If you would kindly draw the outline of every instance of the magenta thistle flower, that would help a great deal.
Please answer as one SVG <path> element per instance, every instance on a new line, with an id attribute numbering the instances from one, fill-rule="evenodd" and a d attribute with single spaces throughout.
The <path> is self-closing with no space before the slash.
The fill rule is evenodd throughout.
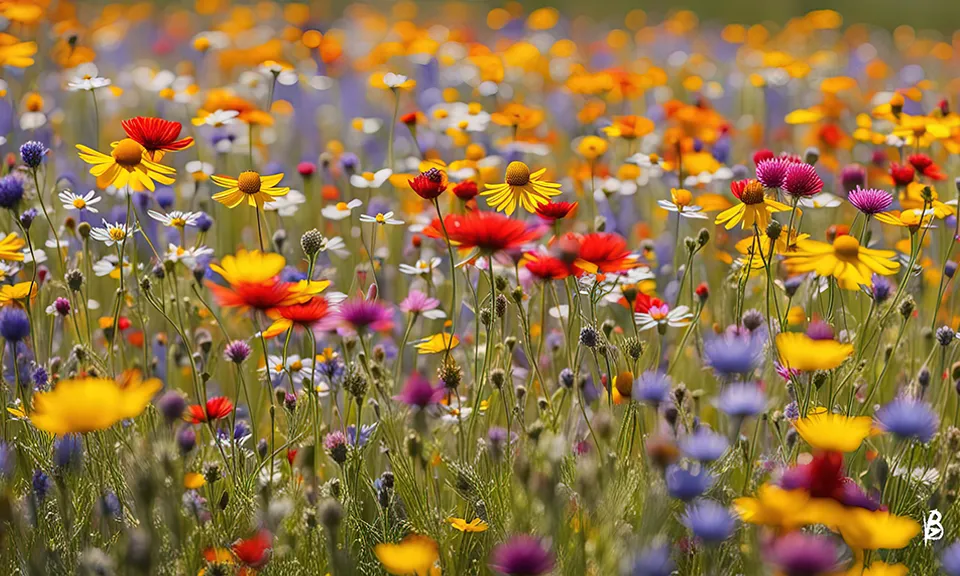
<path id="1" fill-rule="evenodd" d="M 864 189 L 859 187 L 849 192 L 848 197 L 849 202 L 862 213 L 869 216 L 888 210 L 891 206 L 893 202 L 893 198 L 891 194 L 883 190 L 870 188 Z"/>
<path id="2" fill-rule="evenodd" d="M 811 197 L 821 192 L 824 185 L 814 166 L 804 163 L 791 163 L 787 168 L 783 187 L 787 193 L 795 197 Z"/>
<path id="3" fill-rule="evenodd" d="M 379 300 L 353 299 L 342 303 L 334 316 L 337 323 L 340 327 L 354 332 L 375 331 L 384 331 L 390 329 L 393 323 L 393 314 L 391 308 L 386 304 Z"/>
<path id="4" fill-rule="evenodd" d="M 518 535 L 499 545 L 492 551 L 490 559 L 490 567 L 497 572 L 511 576 L 535 576 L 549 572 L 553 569 L 555 562 L 553 554 L 547 549 L 539 539 L 529 535 Z"/>
<path id="5" fill-rule="evenodd" d="M 414 373 L 406 382 L 399 395 L 393 397 L 394 399 L 410 406 L 421 408 L 421 409 L 440 401 L 444 394 L 444 388 L 439 386 L 435 387 L 423 376 L 418 373 Z"/>
<path id="6" fill-rule="evenodd" d="M 793 163 L 783 158 L 772 158 L 774 159 L 763 160 L 758 163 L 756 170 L 757 179 L 764 187 L 769 189 L 776 188 L 783 188 L 785 183 L 788 169 Z"/>
<path id="7" fill-rule="evenodd" d="M 861 187 L 866 183 L 866 170 L 860 164 L 851 164 L 843 167 L 841 171 L 840 179 L 843 187 L 848 192 Z"/>
<path id="8" fill-rule="evenodd" d="M 440 307 L 440 301 L 425 294 L 417 290 L 411 290 L 406 298 L 400 302 L 399 308 L 405 313 L 418 314 L 435 310 Z"/>

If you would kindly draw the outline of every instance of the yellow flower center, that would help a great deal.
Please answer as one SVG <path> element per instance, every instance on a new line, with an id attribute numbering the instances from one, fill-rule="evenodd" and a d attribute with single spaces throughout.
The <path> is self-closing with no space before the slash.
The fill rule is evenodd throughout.
<path id="1" fill-rule="evenodd" d="M 297 360 L 298 361 L 293 361 L 290 366 L 290 370 L 293 371 L 300 371 L 303 367 L 303 365 L 301 361 Z"/>
<path id="2" fill-rule="evenodd" d="M 762 184 L 757 181 L 753 181 L 748 182 L 743 191 L 740 198 L 744 204 L 761 204 L 764 200 L 764 188 Z"/>
<path id="3" fill-rule="evenodd" d="M 836 238 L 833 243 L 835 255 L 841 258 L 848 259 L 856 259 L 859 255 L 860 244 L 855 237 L 848 235 L 843 235 Z"/>
<path id="4" fill-rule="evenodd" d="M 130 168 L 138 166 L 141 162 L 142 158 L 143 150 L 142 146 L 134 140 L 129 138 L 125 138 L 119 142 L 112 152 L 112 156 L 116 163 L 126 168 Z"/>
<path id="5" fill-rule="evenodd" d="M 171 219 L 170 224 L 172 227 L 182 228 L 186 226 L 186 220 L 181 217 L 176 217 Z"/>
<path id="6" fill-rule="evenodd" d="M 651 164 L 658 164 L 660 161 L 659 155 L 654 153 L 649 155 L 649 160 Z"/>
<path id="7" fill-rule="evenodd" d="M 72 202 L 73 207 L 78 209 L 82 209 L 86 207 L 86 202 L 81 198 L 75 198 Z"/>
<path id="8" fill-rule="evenodd" d="M 458 128 L 462 130 L 465 130 L 469 125 L 467 121 L 465 119 L 458 124 Z"/>
<path id="9" fill-rule="evenodd" d="M 385 218 L 383 214 L 382 213 L 378 213 L 375 218 L 375 219 L 378 224 L 384 224 L 385 222 Z"/>
<path id="10" fill-rule="evenodd" d="M 447 118 L 448 114 L 446 110 L 442 109 L 439 109 L 434 112 L 434 117 L 439 120 L 443 120 L 443 119 Z"/>
<path id="11" fill-rule="evenodd" d="M 680 188 L 682 189 L 673 189 L 671 193 L 674 204 L 680 207 L 685 207 L 691 205 L 693 198 L 692 193 L 688 190 Z"/>
<path id="12" fill-rule="evenodd" d="M 259 173 L 252 171 L 244 171 L 239 176 L 237 180 L 239 190 L 245 194 L 252 195 L 259 193 L 261 189 L 261 181 Z"/>
<path id="13" fill-rule="evenodd" d="M 374 173 L 370 172 L 364 172 L 362 175 L 363 178 L 368 181 L 373 181 L 375 177 Z"/>
<path id="14" fill-rule="evenodd" d="M 111 239 L 115 241 L 120 241 L 124 239 L 125 235 L 125 231 L 123 228 L 115 227 L 111 227 L 108 229 L 108 233 Z"/>
<path id="15" fill-rule="evenodd" d="M 284 364 L 276 364 L 274 369 L 275 369 L 276 372 L 283 372 L 285 368 L 283 365 Z"/>
<path id="16" fill-rule="evenodd" d="M 482 105 L 477 102 L 472 102 L 468 104 L 468 113 L 471 115 L 475 115 L 479 114 L 482 110 Z"/>
<path id="17" fill-rule="evenodd" d="M 507 166 L 505 180 L 508 185 L 513 186 L 526 186 L 530 181 L 530 172 L 529 168 L 524 162 L 514 161 Z"/>
<path id="18" fill-rule="evenodd" d="M 348 205 L 344 202 L 338 202 L 336 205 L 336 209 L 339 211 L 344 211 L 348 210 Z"/>

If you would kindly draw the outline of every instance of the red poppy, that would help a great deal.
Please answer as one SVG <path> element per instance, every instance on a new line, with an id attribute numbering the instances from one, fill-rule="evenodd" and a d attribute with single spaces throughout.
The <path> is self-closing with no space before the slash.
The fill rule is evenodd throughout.
<path id="1" fill-rule="evenodd" d="M 189 406 L 187 414 L 188 420 L 195 424 L 205 422 L 208 420 L 218 420 L 229 416 L 233 411 L 234 407 L 231 401 L 227 397 L 219 396 L 208 399 L 204 407 L 198 404 Z"/>
<path id="2" fill-rule="evenodd" d="M 924 176 L 933 180 L 945 180 L 946 176 L 941 170 L 939 166 L 926 154 L 919 153 L 909 156 L 908 161 L 913 168 Z"/>
<path id="3" fill-rule="evenodd" d="M 180 123 L 157 118 L 138 117 L 121 121 L 123 129 L 129 137 L 137 142 L 146 149 L 151 159 L 155 161 L 159 160 L 165 152 L 170 152 L 182 150 L 192 146 L 194 142 L 193 138 L 189 137 L 178 140 L 182 127 Z"/>
<path id="4" fill-rule="evenodd" d="M 579 237 L 579 245 L 578 260 L 588 263 L 602 273 L 611 273 L 622 272 L 637 267 L 638 263 L 636 258 L 627 247 L 626 239 L 614 233 L 591 233 Z M 578 265 L 582 273 L 587 271 L 582 265 Z"/>
<path id="5" fill-rule="evenodd" d="M 260 530 L 253 536 L 249 538 L 236 541 L 231 548 L 234 554 L 241 563 L 251 568 L 258 569 L 263 567 L 269 562 L 272 552 L 272 535 L 266 530 Z"/>
<path id="6" fill-rule="evenodd" d="M 211 282 L 206 283 L 220 306 L 227 307 L 247 307 L 259 310 L 267 310 L 294 303 L 301 294 L 296 283 L 281 282 L 275 279 L 266 283 L 238 283 L 227 287 Z"/>
<path id="7" fill-rule="evenodd" d="M 549 255 L 531 252 L 525 255 L 525 268 L 535 277 L 544 281 L 557 280 L 561 280 L 568 277 L 574 272 L 571 267 L 563 260 Z"/>
<path id="8" fill-rule="evenodd" d="M 443 172 L 435 168 L 432 168 L 427 171 L 419 174 L 412 180 L 408 180 L 411 189 L 422 198 L 428 200 L 433 200 L 442 194 L 447 189 L 447 183 Z"/>
<path id="9" fill-rule="evenodd" d="M 550 202 L 536 207 L 536 213 L 543 219 L 551 222 L 562 219 L 573 213 L 579 204 L 576 202 Z"/>
<path id="10" fill-rule="evenodd" d="M 465 180 L 455 185 L 452 190 L 455 195 L 460 199 L 464 201 L 468 201 L 471 200 L 477 196 L 479 192 L 478 187 L 476 182 L 469 180 Z"/>
<path id="11" fill-rule="evenodd" d="M 271 338 L 284 332 L 295 326 L 309 328 L 328 316 L 329 310 L 328 302 L 325 298 L 317 296 L 304 303 L 278 307 L 267 311 L 267 316 L 274 320 L 273 324 L 264 331 L 264 337 Z"/>
<path id="12" fill-rule="evenodd" d="M 462 215 L 449 214 L 444 219 L 444 225 L 449 236 L 451 243 L 463 249 L 478 249 L 483 253 L 489 255 L 500 251 L 520 248 L 525 244 L 540 238 L 544 230 L 538 226 L 529 226 L 525 223 L 494 212 L 477 212 Z M 435 218 L 430 225 L 424 229 L 424 234 L 429 237 L 443 239 L 443 234 L 439 219 Z"/>
<path id="13" fill-rule="evenodd" d="M 915 174 L 915 170 L 910 164 L 904 165 L 893 163 L 890 166 L 890 174 L 893 179 L 896 186 L 900 187 L 908 185 L 913 181 Z"/>

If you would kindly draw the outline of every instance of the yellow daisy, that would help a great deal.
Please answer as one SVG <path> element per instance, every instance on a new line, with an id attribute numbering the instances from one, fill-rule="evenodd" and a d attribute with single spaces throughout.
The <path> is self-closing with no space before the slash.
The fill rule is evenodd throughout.
<path id="1" fill-rule="evenodd" d="M 286 195 L 289 191 L 289 187 L 279 187 L 275 186 L 285 177 L 283 173 L 267 176 L 262 176 L 256 171 L 245 171 L 240 173 L 237 179 L 214 175 L 210 178 L 221 187 L 226 189 L 213 195 L 213 199 L 230 208 L 234 208 L 246 200 L 249 205 L 262 209 L 265 203 L 272 202 L 273 198 Z"/>
<path id="2" fill-rule="evenodd" d="M 24 256 L 22 250 L 26 244 L 24 240 L 14 233 L 8 233 L 0 242 L 0 260 L 15 261 L 24 261 Z"/>
<path id="3" fill-rule="evenodd" d="M 794 422 L 794 426 L 801 437 L 814 448 L 827 451 L 854 452 L 870 434 L 872 429 L 872 419 L 868 417 L 851 417 L 840 414 L 828 413 L 826 408 L 818 407 L 808 414 L 805 418 L 801 418 Z"/>
<path id="4" fill-rule="evenodd" d="M 853 351 L 853 346 L 849 344 L 843 344 L 834 340 L 815 340 L 804 334 L 791 332 L 785 332 L 777 335 L 776 344 L 781 360 L 786 367 L 803 371 L 829 370 L 838 367 Z"/>
<path id="5" fill-rule="evenodd" d="M 498 211 L 502 211 L 509 216 L 514 212 L 518 204 L 531 213 L 535 213 L 536 207 L 550 202 L 550 197 L 560 195 L 560 184 L 541 180 L 545 169 L 531 173 L 529 168 L 524 162 L 514 161 L 508 165 L 505 174 L 505 182 L 501 184 L 486 184 L 486 190 L 480 194 L 487 198 L 488 204 Z"/>
<path id="6" fill-rule="evenodd" d="M 486 531 L 489 527 L 487 523 L 479 518 L 476 518 L 469 522 L 468 522 L 463 518 L 449 517 L 446 521 L 454 528 L 462 532 L 481 532 Z"/>
<path id="7" fill-rule="evenodd" d="M 49 392 L 35 393 L 33 400 L 34 408 L 29 418 L 36 428 L 57 435 L 92 432 L 109 428 L 122 420 L 133 418 L 141 414 L 153 397 L 162 387 L 161 381 L 155 378 L 144 381 L 135 375 L 124 385 L 107 378 L 86 378 L 62 380 Z"/>
<path id="8" fill-rule="evenodd" d="M 857 239 L 849 235 L 840 235 L 831 244 L 810 240 L 798 241 L 796 251 L 784 255 L 786 264 L 791 272 L 796 273 L 816 272 L 820 276 L 836 278 L 842 288 L 856 290 L 861 285 L 872 286 L 871 276 L 874 272 L 883 276 L 888 276 L 896 273 L 901 265 L 895 259 L 896 255 L 894 251 L 879 250 L 862 247 Z"/>
<path id="9" fill-rule="evenodd" d="M 439 558 L 437 543 L 428 537 L 414 534 L 407 537 L 399 544 L 385 543 L 377 544 L 374 548 L 375 555 L 389 574 L 426 576 Z"/>
<path id="10" fill-rule="evenodd" d="M 149 160 L 147 151 L 134 139 L 126 138 L 114 144 L 110 156 L 80 144 L 76 145 L 81 159 L 92 166 L 89 173 L 97 178 L 97 187 L 104 188 L 111 186 L 122 188 L 129 185 L 134 190 L 155 190 L 155 182 L 167 185 L 173 184 L 175 180 L 172 176 L 176 173 L 175 169 Z"/>

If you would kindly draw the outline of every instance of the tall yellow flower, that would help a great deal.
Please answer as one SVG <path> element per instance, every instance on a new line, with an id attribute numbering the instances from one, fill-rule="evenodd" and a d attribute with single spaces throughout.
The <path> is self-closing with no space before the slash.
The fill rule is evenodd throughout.
<path id="1" fill-rule="evenodd" d="M 852 548 L 856 550 L 898 549 L 905 548 L 920 531 L 920 524 L 911 518 L 903 516 L 897 516 L 886 511 L 872 511 L 862 508 L 848 508 L 839 525 L 839 531 L 845 542 Z"/>
<path id="2" fill-rule="evenodd" d="M 872 286 L 871 276 L 873 272 L 885 276 L 895 274 L 901 265 L 895 259 L 896 253 L 892 251 L 869 249 L 861 246 L 855 237 L 848 235 L 840 235 L 831 244 L 810 240 L 799 241 L 795 252 L 784 255 L 788 269 L 794 273 L 802 273 L 814 271 L 820 276 L 836 278 L 841 288 L 856 290 L 861 285 Z"/>
<path id="3" fill-rule="evenodd" d="M 577 153 L 587 160 L 592 162 L 604 154 L 608 148 L 608 142 L 600 137 L 592 135 L 588 135 L 580 139 L 576 148 Z"/>
<path id="4" fill-rule="evenodd" d="M 6 66 L 18 68 L 25 68 L 33 65 L 35 61 L 33 57 L 37 52 L 38 48 L 36 42 L 21 42 L 15 37 L 9 34 L 0 33 L 0 66 Z"/>
<path id="5" fill-rule="evenodd" d="M 408 575 L 427 576 L 439 557 L 437 543 L 428 537 L 414 534 L 406 538 L 398 544 L 384 543 L 377 544 L 374 548 L 375 554 L 388 573 L 398 575 Z"/>
<path id="6" fill-rule="evenodd" d="M 76 145 L 81 159 L 92 166 L 89 173 L 97 178 L 98 187 L 105 188 L 111 185 L 120 188 L 128 185 L 135 190 L 155 190 L 155 182 L 167 185 L 173 184 L 175 180 L 172 176 L 176 173 L 176 169 L 151 161 L 145 148 L 133 139 L 126 138 L 113 144 L 113 149 L 109 155 L 100 152 L 80 144 Z"/>
<path id="7" fill-rule="evenodd" d="M 36 282 L 30 281 L 26 281 L 11 285 L 5 285 L 0 288 L 0 306 L 15 305 L 22 305 L 29 297 L 31 301 L 38 295 L 38 286 Z"/>
<path id="8" fill-rule="evenodd" d="M 104 430 L 125 419 L 133 418 L 141 414 L 153 397 L 162 387 L 161 381 L 155 378 L 144 381 L 137 375 L 129 377 L 126 383 L 119 383 L 107 378 L 84 378 L 59 381 L 52 391 L 36 393 L 33 399 L 34 407 L 29 419 L 35 427 L 50 433 L 60 435 Z"/>
<path id="9" fill-rule="evenodd" d="M 829 370 L 838 367 L 853 351 L 853 346 L 849 344 L 843 344 L 834 340 L 816 340 L 803 334 L 790 332 L 784 332 L 776 336 L 776 345 L 781 359 L 786 367 L 803 371 Z"/>
<path id="10" fill-rule="evenodd" d="M 24 240 L 14 233 L 8 233 L 0 242 L 0 260 L 13 261 L 24 261 L 24 254 L 22 251 L 26 244 Z"/>
<path id="11" fill-rule="evenodd" d="M 731 191 L 740 203 L 722 212 L 716 217 L 715 224 L 724 226 L 728 230 L 742 222 L 742 229 L 749 229 L 756 225 L 762 234 L 771 220 L 769 214 L 791 210 L 789 206 L 766 197 L 764 186 L 755 180 L 743 180 L 731 182 Z"/>
<path id="12" fill-rule="evenodd" d="M 801 418 L 794 422 L 794 426 L 801 437 L 814 448 L 827 451 L 854 452 L 859 448 L 865 438 L 870 435 L 873 425 L 871 417 L 851 417 L 840 414 L 830 413 L 823 407 L 818 407 L 808 414 L 805 418 Z"/>
<path id="13" fill-rule="evenodd" d="M 221 187 L 226 189 L 213 195 L 212 199 L 232 209 L 245 201 L 250 205 L 262 210 L 265 203 L 272 202 L 274 197 L 284 196 L 289 192 L 289 188 L 276 186 L 284 177 L 283 173 L 267 176 L 261 176 L 257 171 L 245 171 L 240 173 L 237 179 L 214 175 L 210 178 Z"/>
<path id="14" fill-rule="evenodd" d="M 550 202 L 549 198 L 560 194 L 560 184 L 541 180 L 546 169 L 541 169 L 533 173 L 525 163 L 515 160 L 508 165 L 505 174 L 505 182 L 500 184 L 486 184 L 486 190 L 480 195 L 488 198 L 488 204 L 498 211 L 503 211 L 508 216 L 512 215 L 518 204 L 530 213 L 534 213 L 537 207 Z"/>

